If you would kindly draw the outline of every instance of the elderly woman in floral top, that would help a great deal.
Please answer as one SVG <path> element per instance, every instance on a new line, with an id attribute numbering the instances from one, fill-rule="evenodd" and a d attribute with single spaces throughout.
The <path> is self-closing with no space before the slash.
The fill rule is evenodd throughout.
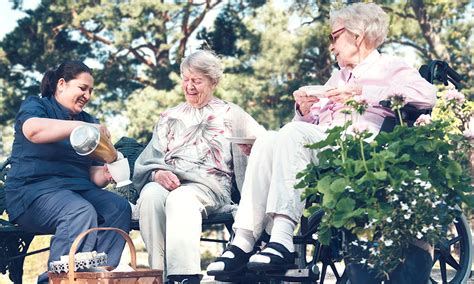
<path id="1" fill-rule="evenodd" d="M 233 147 L 226 137 L 235 136 L 245 137 L 256 136 L 265 131 L 254 119 L 239 107 L 214 97 L 213 94 L 222 75 L 222 69 L 219 59 L 209 51 L 198 51 L 185 58 L 181 65 L 182 87 L 187 101 L 162 113 L 159 121 L 155 127 L 152 139 L 136 162 L 133 181 L 136 188 L 141 188 L 140 197 L 137 203 L 139 211 L 140 230 L 149 254 L 150 266 L 155 269 L 164 269 L 164 259 L 166 258 L 166 271 L 170 280 L 179 282 L 187 278 L 188 283 L 199 283 L 200 263 L 200 239 L 202 219 L 211 213 L 224 210 L 231 202 L 232 179 L 235 174 L 237 184 L 240 185 L 244 172 L 242 151 L 249 153 L 249 147 Z"/>

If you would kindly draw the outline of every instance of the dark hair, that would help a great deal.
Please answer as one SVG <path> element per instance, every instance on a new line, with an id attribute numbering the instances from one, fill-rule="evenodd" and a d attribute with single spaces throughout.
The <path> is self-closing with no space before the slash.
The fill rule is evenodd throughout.
<path id="1" fill-rule="evenodd" d="M 40 90 L 41 88 L 41 97 L 49 97 L 55 95 L 58 80 L 62 78 L 67 82 L 71 80 L 76 78 L 80 74 L 85 72 L 92 75 L 92 70 L 86 65 L 82 62 L 78 61 L 65 61 L 55 70 L 50 70 L 45 73 L 42 80 Z"/>

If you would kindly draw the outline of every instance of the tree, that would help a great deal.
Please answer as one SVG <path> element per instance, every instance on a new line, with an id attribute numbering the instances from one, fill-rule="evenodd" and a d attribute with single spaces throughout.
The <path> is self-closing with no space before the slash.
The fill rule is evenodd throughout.
<path id="1" fill-rule="evenodd" d="M 448 62 L 456 71 L 462 75 L 465 83 L 472 82 L 474 78 L 474 72 L 472 69 L 474 50 L 472 32 L 474 25 L 474 20 L 468 10 L 470 4 L 470 0 L 452 1 L 428 1 L 415 0 L 404 3 L 397 3 L 383 7 L 390 14 L 391 30 L 387 44 L 398 44 L 413 48 L 424 62 L 435 59 L 444 60 Z M 472 94 L 474 89 L 471 83 L 468 93 Z"/>
<path id="2" fill-rule="evenodd" d="M 235 6 L 226 6 L 216 19 L 214 29 L 201 34 L 218 53 L 229 55 L 224 58 L 226 70 L 220 93 L 224 99 L 235 102 L 251 113 L 259 121 L 271 128 L 277 128 L 291 119 L 294 114 L 292 92 L 302 85 L 324 83 L 329 77 L 332 67 L 327 46 L 326 31 L 328 30 L 323 21 L 318 21 L 311 26 L 305 24 L 292 27 L 290 22 L 302 19 L 303 13 L 297 8 L 291 8 L 293 5 L 283 5 L 278 1 L 268 1 L 265 5 L 260 6 L 251 13 L 239 13 Z M 316 13 L 320 17 L 327 16 L 327 8 Z M 326 8 L 329 4 L 321 4 Z M 221 32 L 225 29 L 228 33 Z"/>
<path id="3" fill-rule="evenodd" d="M 128 96 L 135 91 L 149 87 L 159 90 L 172 90 L 174 84 L 169 75 L 177 71 L 177 63 L 184 55 L 189 38 L 202 22 L 207 13 L 218 5 L 223 0 L 210 0 L 197 3 L 193 1 L 182 2 L 154 1 L 139 0 L 131 2 L 127 1 L 121 2 L 107 1 L 103 2 L 82 0 L 67 1 L 43 0 L 35 11 L 25 11 L 29 15 L 20 21 L 18 27 L 0 43 L 0 87 L 2 91 L 2 102 L 9 102 L 2 105 L 0 122 L 4 123 L 11 119 L 16 112 L 22 99 L 28 95 L 37 95 L 39 88 L 38 76 L 65 59 L 74 59 L 85 60 L 94 65 L 96 84 L 93 108 L 108 109 L 122 109 Z M 21 1 L 16 0 L 15 4 L 21 8 Z M 104 114 L 115 114 L 114 110 Z"/>
<path id="4" fill-rule="evenodd" d="M 99 1 L 70 1 L 42 0 L 42 4 L 33 11 L 27 11 L 28 16 L 20 21 L 18 27 L 0 43 L 0 123 L 4 125 L 13 118 L 22 99 L 27 95 L 37 95 L 40 75 L 64 59 L 86 59 L 95 68 L 96 88 L 92 111 L 103 116 L 123 115 L 129 118 L 129 134 L 142 139 L 148 138 L 161 111 L 183 100 L 178 67 L 188 48 L 190 37 L 195 34 L 222 57 L 225 67 L 225 75 L 216 95 L 240 105 L 262 123 L 271 128 L 276 128 L 290 120 L 294 113 L 292 92 L 302 85 L 323 84 L 335 69 L 335 60 L 331 58 L 327 36 L 330 31 L 327 22 L 330 9 L 340 6 L 343 2 L 297 0 L 285 2 L 277 1 L 249 0 L 157 1 L 137 0 L 132 3 L 107 1 L 99 6 Z M 451 2 L 441 1 L 393 1 L 379 1 L 390 17 L 390 35 L 381 50 L 398 51 L 400 46 L 411 47 L 424 62 L 430 59 L 446 59 L 454 69 L 463 75 L 466 83 L 472 81 L 474 74 L 470 67 L 472 63 L 472 32 L 473 20 L 468 13 L 469 0 Z M 204 19 L 210 10 L 221 9 L 212 28 L 201 28 Z M 14 0 L 17 7 L 21 7 L 22 0 Z"/>

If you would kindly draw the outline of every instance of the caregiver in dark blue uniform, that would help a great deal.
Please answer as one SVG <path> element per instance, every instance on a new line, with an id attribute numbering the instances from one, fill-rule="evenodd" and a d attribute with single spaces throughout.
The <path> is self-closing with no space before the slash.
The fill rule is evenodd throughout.
<path id="1" fill-rule="evenodd" d="M 110 135 L 105 127 L 98 124 L 96 119 L 82 110 L 91 98 L 93 87 L 92 70 L 80 61 L 68 61 L 60 65 L 57 69 L 46 72 L 41 84 L 41 97 L 31 96 L 24 100 L 16 117 L 14 140 L 11 159 L 11 167 L 6 180 L 6 193 L 7 209 L 10 219 L 27 230 L 52 234 L 50 254 L 48 262 L 59 260 L 60 256 L 68 254 L 73 241 L 81 232 L 94 227 L 116 227 L 128 232 L 130 228 L 131 211 L 128 201 L 111 192 L 101 189 L 110 181 L 110 175 L 105 167 L 75 153 L 69 141 L 70 132 L 77 126 L 86 123 L 92 124 L 99 128 L 102 135 Z M 100 231 L 87 235 L 78 251 L 92 251 L 105 252 L 108 256 L 108 265 L 117 267 L 125 243 L 121 236 L 112 231 Z M 45 273 L 38 278 L 38 283 L 48 281 Z"/>

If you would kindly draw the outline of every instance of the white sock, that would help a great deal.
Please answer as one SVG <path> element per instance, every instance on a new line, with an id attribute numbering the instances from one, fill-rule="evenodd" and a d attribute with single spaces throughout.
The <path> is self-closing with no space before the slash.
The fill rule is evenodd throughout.
<path id="1" fill-rule="evenodd" d="M 244 229 L 237 229 L 236 232 L 235 236 L 231 243 L 231 244 L 236 246 L 243 250 L 246 254 L 252 251 L 256 242 L 253 235 L 253 231 L 248 230 Z"/>
<path id="2" fill-rule="evenodd" d="M 274 219 L 272 232 L 271 233 L 270 242 L 275 242 L 281 244 L 291 252 L 294 252 L 295 250 L 293 242 L 293 235 L 296 225 L 293 221 L 289 219 L 284 217 L 276 216 Z M 258 254 L 251 256 L 249 262 L 269 263 L 271 259 L 267 256 Z M 269 248 L 265 248 L 262 252 L 266 252 L 272 254 L 282 257 L 281 253 L 273 249 Z"/>
<path id="3" fill-rule="evenodd" d="M 231 244 L 240 248 L 246 253 L 248 253 L 252 251 L 256 242 L 253 236 L 253 232 L 249 230 L 243 229 L 237 229 L 234 238 L 231 243 Z M 207 268 L 208 271 L 223 271 L 225 266 L 223 261 L 219 261 L 217 262 L 212 262 Z M 236 256 L 231 251 L 227 251 L 220 257 L 229 258 L 233 258 Z"/>

